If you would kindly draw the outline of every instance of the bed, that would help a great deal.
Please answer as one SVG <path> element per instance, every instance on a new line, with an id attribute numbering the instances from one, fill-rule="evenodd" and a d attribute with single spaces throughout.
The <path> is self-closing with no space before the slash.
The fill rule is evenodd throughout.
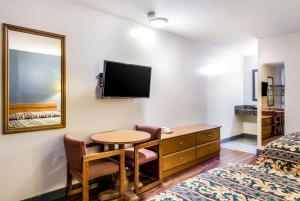
<path id="1" fill-rule="evenodd" d="M 171 201 L 175 200 L 186 201 L 234 200 L 238 201 L 242 200 L 249 201 L 259 200 L 264 201 L 300 201 L 299 153 L 300 149 L 299 142 L 300 142 L 299 133 L 292 133 L 277 140 L 267 145 L 265 149 L 259 153 L 259 156 L 257 160 L 257 165 L 235 164 L 230 164 L 224 167 L 214 169 L 182 182 L 175 186 L 149 199 L 151 201 Z"/>
<path id="2" fill-rule="evenodd" d="M 57 105 L 56 103 L 38 103 L 34 104 L 10 104 L 9 109 L 9 128 L 18 128 L 31 127 L 38 126 L 53 125 L 60 124 L 61 122 L 61 114 L 58 110 Z"/>
<path id="3" fill-rule="evenodd" d="M 263 150 L 259 150 L 258 155 L 257 164 L 264 167 L 276 170 L 285 172 L 287 174 L 292 174 L 296 176 L 300 176 L 300 132 L 296 132 L 282 137 L 268 144 Z"/>

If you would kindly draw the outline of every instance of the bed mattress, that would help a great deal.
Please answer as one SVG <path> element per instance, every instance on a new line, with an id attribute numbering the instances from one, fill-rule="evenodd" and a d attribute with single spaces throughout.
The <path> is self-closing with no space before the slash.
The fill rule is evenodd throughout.
<path id="1" fill-rule="evenodd" d="M 204 201 L 221 200 L 252 201 L 256 200 L 267 201 L 300 201 L 300 178 L 293 175 L 271 169 L 253 165 L 237 164 L 232 164 L 221 168 L 214 169 L 204 174 L 199 175 L 182 182 L 175 186 L 149 199 L 151 201 Z"/>

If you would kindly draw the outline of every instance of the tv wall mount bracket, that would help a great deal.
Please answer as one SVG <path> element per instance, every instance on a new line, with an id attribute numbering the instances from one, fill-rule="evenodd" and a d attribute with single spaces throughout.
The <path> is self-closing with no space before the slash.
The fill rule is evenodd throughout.
<path id="1" fill-rule="evenodd" d="M 98 79 L 98 83 L 99 87 L 103 88 L 103 80 L 104 76 L 103 78 L 103 73 L 99 73 L 96 77 Z"/>

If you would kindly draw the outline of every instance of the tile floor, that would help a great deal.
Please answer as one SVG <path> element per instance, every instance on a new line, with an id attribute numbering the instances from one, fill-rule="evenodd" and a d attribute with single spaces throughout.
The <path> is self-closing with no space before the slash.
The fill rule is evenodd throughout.
<path id="1" fill-rule="evenodd" d="M 235 150 L 241 151 L 249 153 L 253 153 L 256 154 L 257 146 L 257 144 L 256 139 L 248 138 L 242 138 L 235 140 L 221 144 L 221 147 L 230 149 Z"/>

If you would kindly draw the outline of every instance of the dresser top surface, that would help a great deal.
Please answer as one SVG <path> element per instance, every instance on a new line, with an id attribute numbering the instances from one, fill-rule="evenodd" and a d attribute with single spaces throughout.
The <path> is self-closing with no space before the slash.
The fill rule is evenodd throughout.
<path id="1" fill-rule="evenodd" d="M 197 125 L 193 125 L 181 127 L 172 128 L 173 132 L 169 134 L 162 134 L 162 139 L 167 139 L 182 136 L 194 133 L 203 131 L 208 130 L 219 128 L 222 126 L 211 125 L 205 124 L 195 124 Z"/>

